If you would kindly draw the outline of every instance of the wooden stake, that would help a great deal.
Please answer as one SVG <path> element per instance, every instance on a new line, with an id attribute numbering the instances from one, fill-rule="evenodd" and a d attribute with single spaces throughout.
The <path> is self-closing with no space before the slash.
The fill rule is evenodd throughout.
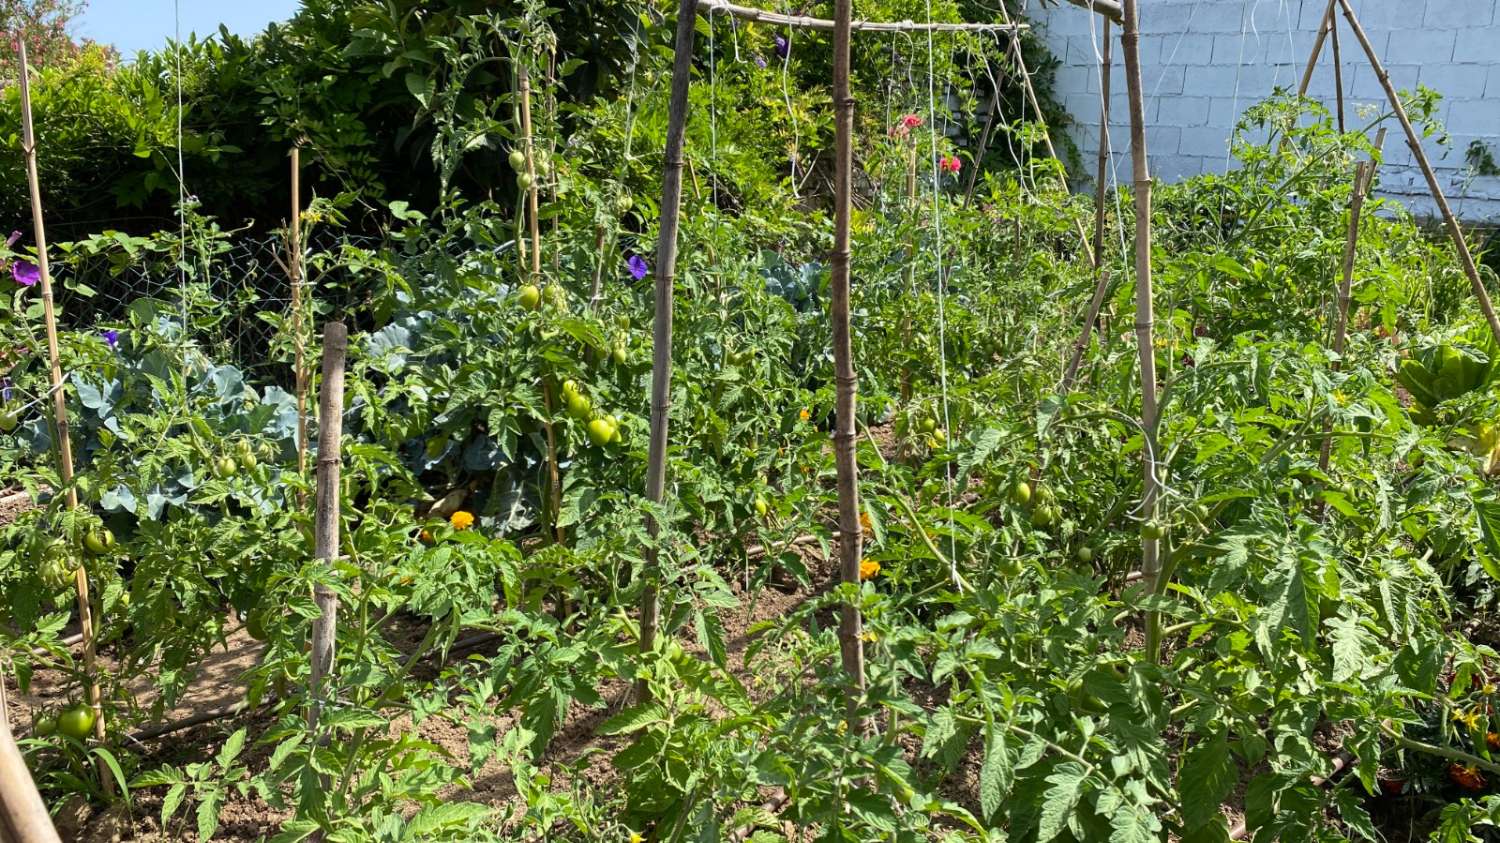
<path id="1" fill-rule="evenodd" d="M 695 37 L 695 15 L 699 0 L 679 0 L 674 46 L 675 50 L 664 155 L 663 182 L 655 283 L 651 409 L 646 496 L 652 504 L 661 504 L 664 498 L 672 368 L 673 297 L 677 257 L 685 136 Z M 659 551 L 655 543 L 660 535 L 660 523 L 649 513 L 646 521 L 652 541 L 646 552 L 645 583 L 640 606 L 640 644 L 643 655 L 654 649 L 659 623 Z M 651 696 L 645 680 L 638 680 L 635 687 L 636 700 L 645 703 Z"/>
<path id="2" fill-rule="evenodd" d="M 1025 95 L 1038 121 L 1042 124 L 1044 141 L 1049 156 L 1062 165 L 1061 159 L 1057 154 L 1051 136 L 1050 130 L 1043 115 L 1028 68 L 1023 57 L 1019 34 L 1011 39 L 1011 46 L 1017 66 L 1020 71 Z M 1096 260 L 1090 247 L 1088 235 L 1080 218 L 1075 217 L 1075 227 L 1080 238 L 1080 245 L 1090 265 L 1096 265 Z M 997 7 L 1008 23 L 1009 17 L 1003 2 Z"/>
<path id="3" fill-rule="evenodd" d="M 1349 0 L 1336 0 L 1341 4 L 1351 29 L 1363 48 L 1392 105 L 1393 110 L 1406 133 L 1408 144 L 1426 179 L 1432 196 L 1441 213 L 1482 312 L 1496 341 L 1500 343 L 1500 323 L 1480 276 L 1462 230 L 1449 205 L 1435 173 L 1421 145 L 1420 140 L 1392 83 L 1373 46 L 1358 20 Z"/>
<path id="4" fill-rule="evenodd" d="M 530 105 L 531 93 L 529 68 L 526 55 L 516 55 L 518 82 L 520 123 L 529 185 L 527 189 L 528 228 L 531 245 L 529 270 L 532 283 L 540 288 L 542 284 L 539 208 L 540 185 L 536 176 L 535 148 Z M 556 526 L 559 519 L 561 502 L 561 485 L 556 430 L 551 418 L 554 406 L 550 384 L 544 377 L 542 387 L 544 406 L 547 416 L 543 426 L 547 444 L 548 495 L 550 499 L 549 514 L 554 538 L 560 545 L 564 539 L 563 529 Z"/>
<path id="5" fill-rule="evenodd" d="M 60 360 L 60 354 L 53 288 L 50 270 L 37 162 L 37 143 L 34 130 L 29 83 L 29 67 L 26 47 L 22 41 L 19 51 L 19 82 L 22 113 L 22 150 L 25 158 L 49 360 L 49 376 L 57 438 L 60 482 L 64 488 L 66 505 L 69 510 L 78 510 L 79 503 L 74 478 L 69 419 Z M 95 714 L 95 738 L 102 742 L 105 737 L 105 724 L 95 663 L 95 637 L 86 566 L 79 564 L 74 576 L 83 646 L 85 673 L 88 684 L 87 699 Z M 99 766 L 100 777 L 106 791 L 112 792 L 113 780 L 101 762 Z"/>
<path id="6" fill-rule="evenodd" d="M 1060 390 L 1064 395 L 1071 390 L 1109 288 L 1110 276 L 1103 268 L 1104 242 L 1106 223 L 1106 188 L 1111 150 L 1109 130 L 1112 59 L 1112 44 L 1109 20 L 1103 23 L 1100 135 L 1096 174 L 1095 214 L 1093 238 L 1093 262 L 1097 280 L 1088 315 L 1064 375 Z"/>
<path id="7" fill-rule="evenodd" d="M 976 149 L 972 167 L 970 168 L 965 187 L 965 209 L 970 206 L 980 168 L 986 155 L 994 127 L 998 121 L 1000 106 L 1000 92 L 998 78 L 993 86 L 993 95 L 991 108 L 983 129 Z"/>
<path id="8" fill-rule="evenodd" d="M 305 479 L 308 444 L 308 378 L 305 359 L 306 343 L 303 308 L 302 271 L 300 161 L 300 148 L 294 144 L 290 152 L 291 208 L 288 242 L 288 266 L 291 289 L 292 329 L 294 336 L 294 379 L 298 412 L 297 454 L 299 475 Z"/>
<path id="9" fill-rule="evenodd" d="M 1123 22 L 1124 11 L 1121 3 L 1116 0 L 1067 0 L 1071 4 L 1103 16 L 1109 21 L 1118 25 Z"/>
<path id="10" fill-rule="evenodd" d="M 51 820 L 50 815 L 35 786 L 20 750 L 8 726 L 0 725 L 0 838 L 15 843 L 60 843 L 60 838 Z"/>
<path id="11" fill-rule="evenodd" d="M 856 443 L 857 376 L 853 360 L 850 318 L 850 262 L 851 258 L 852 146 L 855 104 L 850 88 L 852 0 L 834 0 L 833 97 L 835 112 L 835 164 L 834 237 L 830 281 L 830 311 L 835 372 L 836 407 L 833 446 L 836 464 L 840 536 L 840 577 L 843 584 L 859 589 L 862 548 Z M 847 718 L 850 730 L 864 732 L 859 711 L 865 688 L 865 674 L 861 615 L 857 604 L 848 601 L 840 606 L 840 638 L 842 661 L 848 680 Z"/>
<path id="12" fill-rule="evenodd" d="M 339 558 L 342 417 L 344 404 L 345 361 L 347 349 L 347 329 L 343 322 L 331 322 L 325 326 L 322 363 L 322 381 L 319 415 L 315 536 L 315 555 L 330 570 Z M 314 588 L 314 597 L 321 614 L 312 627 L 311 641 L 309 729 L 316 729 L 324 691 L 324 680 L 333 668 L 337 615 L 339 602 L 336 592 L 321 583 Z"/>
<path id="13" fill-rule="evenodd" d="M 1139 55 L 1138 0 L 1123 0 L 1122 49 L 1128 92 L 1132 146 L 1132 174 L 1134 186 L 1136 298 L 1135 329 L 1139 352 L 1142 403 L 1143 453 L 1143 489 L 1140 509 L 1142 521 L 1150 523 L 1156 519 L 1159 484 L 1156 439 L 1158 423 L 1157 392 L 1153 337 L 1154 314 L 1153 301 L 1151 206 L 1152 187 L 1146 142 L 1143 90 Z M 1160 591 L 1159 540 L 1142 537 L 1142 571 L 1148 595 Z M 1159 647 L 1159 615 L 1150 611 L 1147 615 L 1146 647 L 1151 660 L 1155 660 Z"/>
<path id="14" fill-rule="evenodd" d="M 1301 79 L 1298 90 L 1299 97 L 1305 97 L 1309 89 L 1312 77 L 1322 52 L 1325 43 L 1334 26 L 1336 18 L 1336 5 L 1339 0 L 1329 0 Z"/>
<path id="15" fill-rule="evenodd" d="M 1342 266 L 1342 278 L 1338 293 L 1336 308 L 1336 325 L 1333 346 L 1335 357 L 1331 368 L 1337 372 L 1341 367 L 1341 360 L 1346 344 L 1348 314 L 1352 296 L 1352 282 L 1362 207 L 1373 170 L 1372 163 L 1361 162 L 1357 165 L 1354 181 L 1354 190 L 1350 204 L 1350 218 Z M 1320 469 L 1326 472 L 1330 464 L 1332 437 L 1332 419 L 1327 419 L 1324 425 L 1324 438 L 1320 453 L 1319 463 Z"/>
<path id="16" fill-rule="evenodd" d="M 1340 40 L 1336 20 L 1330 30 L 1330 36 L 1334 69 L 1337 124 L 1341 134 L 1347 131 L 1346 121 Z"/>
<path id="17" fill-rule="evenodd" d="M 1342 357 L 1346 347 L 1348 315 L 1352 299 L 1352 285 L 1363 204 L 1373 181 L 1376 165 L 1372 162 L 1361 162 L 1357 165 L 1350 205 L 1350 216 L 1342 262 L 1342 276 L 1337 299 L 1333 348 L 1335 358 L 1331 368 L 1336 372 L 1341 369 Z M 1330 465 L 1332 438 L 1332 419 L 1327 419 L 1324 425 L 1324 439 L 1320 452 L 1319 467 L 1325 473 Z M 1382 127 L 1375 142 L 1377 152 L 1382 149 L 1387 131 Z"/>

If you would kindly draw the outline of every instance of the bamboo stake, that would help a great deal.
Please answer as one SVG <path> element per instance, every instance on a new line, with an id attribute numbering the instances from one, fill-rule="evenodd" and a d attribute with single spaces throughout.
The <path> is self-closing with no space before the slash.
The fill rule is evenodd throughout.
<path id="1" fill-rule="evenodd" d="M 1138 0 L 1123 0 L 1122 48 L 1128 92 L 1132 146 L 1132 174 L 1134 186 L 1136 299 L 1135 329 L 1140 361 L 1140 380 L 1142 400 L 1143 456 L 1144 469 L 1141 516 L 1148 523 L 1156 519 L 1159 481 L 1156 462 L 1156 438 L 1158 422 L 1157 391 L 1153 337 L 1151 196 L 1152 187 L 1146 142 L 1143 91 L 1139 53 Z M 1158 540 L 1142 537 L 1142 570 L 1147 593 L 1154 594 L 1161 588 Z M 1159 615 L 1148 611 L 1146 646 L 1150 658 L 1155 660 L 1159 647 Z"/>
<path id="2" fill-rule="evenodd" d="M 1050 130 L 1045 119 L 1027 66 L 1023 56 L 1019 36 L 1011 38 L 1011 46 L 1017 66 L 1020 71 L 1025 95 L 1038 121 L 1042 124 L 1044 141 L 1049 157 L 1058 162 L 1061 168 L 1062 162 L 1055 149 Z M 1095 266 L 1096 260 L 1090 246 L 1088 234 L 1081 219 L 1075 216 L 1075 227 L 1080 238 L 1080 244 L 1090 264 Z M 1009 17 L 1003 2 L 997 6 L 1002 15 L 1009 21 Z"/>
<path id="3" fill-rule="evenodd" d="M 672 368 L 673 297 L 677 259 L 685 136 L 695 36 L 695 14 L 699 0 L 679 0 L 669 110 L 664 154 L 663 181 L 655 285 L 650 434 L 645 496 L 653 504 L 661 504 L 664 498 Z M 652 541 L 646 552 L 645 583 L 640 606 L 640 644 L 643 655 L 654 649 L 659 623 L 659 551 L 656 545 L 661 526 L 653 514 L 648 513 L 647 525 Z M 650 689 L 642 678 L 634 686 L 638 702 L 650 700 Z"/>
<path id="4" fill-rule="evenodd" d="M 1092 299 L 1086 320 L 1079 337 L 1075 342 L 1073 351 L 1062 381 L 1060 392 L 1065 395 L 1070 391 L 1089 343 L 1093 327 L 1097 320 L 1110 284 L 1110 274 L 1107 270 L 1100 273 L 1099 280 Z"/>
<path id="5" fill-rule="evenodd" d="M 1109 130 L 1112 59 L 1112 43 L 1110 35 L 1110 24 L 1107 19 L 1103 25 L 1100 134 L 1096 174 L 1095 215 L 1093 237 L 1093 264 L 1097 277 L 1096 286 L 1088 315 L 1063 378 L 1060 391 L 1065 394 L 1069 392 L 1074 382 L 1110 284 L 1110 274 L 1103 269 L 1104 241 L 1106 222 L 1106 187 L 1111 150 Z"/>
<path id="6" fill-rule="evenodd" d="M 800 15 L 788 15 L 769 12 L 720 0 L 700 0 L 698 11 L 711 20 L 713 14 L 726 14 L 748 21 L 779 26 L 826 31 L 835 31 L 836 21 Z M 911 21 L 894 22 L 850 21 L 850 31 L 886 33 L 897 32 L 1011 32 L 1028 29 L 1029 25 L 1008 23 L 919 23 Z"/>
<path id="7" fill-rule="evenodd" d="M 836 463 L 840 536 L 840 571 L 842 584 L 859 589 L 862 542 L 856 450 L 857 376 L 853 361 L 850 316 L 851 205 L 853 189 L 852 141 L 855 103 L 850 88 L 852 0 L 836 0 L 834 6 L 833 73 L 833 97 L 835 112 L 835 166 L 834 241 L 830 274 L 832 338 L 835 370 L 836 409 L 833 442 Z M 861 615 L 857 604 L 848 601 L 840 606 L 840 638 L 842 662 L 848 679 L 847 720 L 850 730 L 864 732 L 859 711 L 865 688 L 865 674 Z"/>
<path id="8" fill-rule="evenodd" d="M 1071 4 L 1103 16 L 1109 21 L 1118 25 L 1123 23 L 1124 10 L 1119 0 L 1067 0 Z"/>
<path id="9" fill-rule="evenodd" d="M 1112 67 L 1112 45 L 1110 24 L 1107 19 L 1102 26 L 1101 91 L 1100 136 L 1096 172 L 1096 201 L 1093 240 L 1094 265 L 1096 272 L 1102 270 L 1106 221 L 1106 187 L 1108 179 L 1108 170 L 1112 148 L 1109 129 Z"/>
<path id="10" fill-rule="evenodd" d="M 1311 80 L 1325 43 L 1330 33 L 1333 29 L 1336 18 L 1336 7 L 1338 0 L 1329 0 L 1325 13 L 1322 19 L 1299 85 L 1298 92 L 1298 97 L 1305 97 L 1310 87 Z"/>
<path id="11" fill-rule="evenodd" d="M 973 164 L 969 171 L 964 191 L 965 197 L 964 205 L 967 209 L 971 203 L 979 172 L 987 152 L 993 130 L 998 120 L 1000 108 L 1000 93 L 998 79 L 993 86 L 992 104 L 975 153 Z"/>
<path id="12" fill-rule="evenodd" d="M 1356 167 L 1353 192 L 1350 204 L 1350 218 L 1342 264 L 1342 278 L 1337 297 L 1335 334 L 1333 344 L 1334 358 L 1332 368 L 1335 372 L 1341 369 L 1341 360 L 1346 344 L 1348 311 L 1351 303 L 1353 274 L 1363 203 L 1370 183 L 1373 167 L 1370 162 L 1359 162 Z M 1320 451 L 1319 468 L 1326 472 L 1330 463 L 1332 439 L 1332 419 L 1324 421 L 1324 439 Z"/>
<path id="13" fill-rule="evenodd" d="M 529 270 L 532 283 L 540 288 L 542 281 L 539 211 L 539 198 L 540 186 L 536 177 L 535 148 L 530 106 L 531 92 L 529 67 L 524 56 L 517 55 L 517 64 L 520 120 L 528 180 L 527 196 L 528 226 L 531 245 Z M 550 499 L 549 516 L 555 541 L 560 544 L 564 541 L 563 528 L 556 526 L 560 519 L 561 487 L 556 431 L 552 418 L 554 403 L 550 384 L 545 377 L 542 383 L 544 407 L 546 414 L 544 425 L 548 451 L 548 495 Z"/>
<path id="14" fill-rule="evenodd" d="M 1497 342 L 1500 342 L 1500 323 L 1478 271 L 1462 230 L 1449 205 L 1435 173 L 1421 145 L 1420 140 L 1392 83 L 1373 46 L 1358 20 L 1351 4 L 1346 0 L 1336 0 L 1341 4 L 1351 29 L 1363 48 L 1392 105 L 1393 110 L 1406 133 L 1408 143 L 1426 179 L 1432 196 L 1440 211 L 1482 311 Z"/>
<path id="15" fill-rule="evenodd" d="M 315 532 L 315 555 L 330 570 L 338 559 L 341 479 L 341 447 L 347 329 L 343 322 L 331 322 L 325 327 L 322 366 L 323 378 L 319 414 L 319 438 Z M 338 594 L 320 582 L 314 589 L 314 597 L 321 614 L 312 627 L 311 642 L 309 730 L 316 729 L 322 701 L 323 681 L 333 668 L 338 606 Z"/>
<path id="16" fill-rule="evenodd" d="M 1346 124 L 1345 104 L 1340 39 L 1336 19 L 1331 28 L 1330 34 L 1335 82 L 1336 111 L 1339 130 L 1341 134 L 1347 131 Z"/>
<path id="17" fill-rule="evenodd" d="M 35 786 L 20 750 L 8 726 L 0 724 L 0 833 L 0 837 L 15 843 L 60 843 L 60 838 L 52 823 L 50 815 Z"/>
<path id="18" fill-rule="evenodd" d="M 34 130 L 29 82 L 29 65 L 25 43 L 19 43 L 19 81 L 22 115 L 22 147 L 25 158 L 49 360 L 49 377 L 57 437 L 60 481 L 64 488 L 66 505 L 71 512 L 80 506 L 73 481 L 73 462 L 68 411 L 62 373 L 53 288 L 50 270 L 37 162 L 37 143 Z M 105 724 L 95 663 L 95 636 L 86 566 L 79 564 L 74 576 L 83 646 L 85 672 L 88 682 L 87 698 L 95 716 L 95 738 L 103 742 L 105 736 Z M 113 791 L 112 779 L 100 762 L 100 777 L 106 791 Z"/>
<path id="19" fill-rule="evenodd" d="M 291 199 L 291 214 L 289 228 L 287 265 L 291 287 L 292 328 L 294 336 L 294 377 L 298 417 L 297 451 L 299 476 L 305 478 L 308 442 L 308 379 L 306 367 L 306 338 L 304 332 L 302 277 L 300 158 L 300 147 L 293 145 L 290 155 Z M 305 500 L 305 494 L 299 492 L 299 497 Z"/>

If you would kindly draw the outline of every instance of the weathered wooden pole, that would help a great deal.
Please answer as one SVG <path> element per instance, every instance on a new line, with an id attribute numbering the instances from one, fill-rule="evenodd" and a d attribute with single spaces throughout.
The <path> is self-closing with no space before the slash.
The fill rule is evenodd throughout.
<path id="1" fill-rule="evenodd" d="M 339 558 L 342 417 L 344 402 L 345 362 L 347 350 L 347 328 L 343 322 L 330 322 L 324 330 L 317 464 L 317 491 L 315 515 L 315 557 L 325 565 L 325 573 L 331 572 Z M 316 729 L 325 691 L 324 680 L 332 672 L 339 601 L 336 592 L 321 582 L 314 586 L 314 599 L 321 613 L 314 622 L 311 635 L 309 729 Z"/>
<path id="2" fill-rule="evenodd" d="M 856 450 L 857 434 L 857 375 L 854 367 L 850 319 L 851 210 L 853 186 L 852 142 L 855 105 L 850 86 L 852 0 L 836 0 L 834 7 L 833 70 L 833 98 L 835 113 L 834 243 L 830 266 L 830 312 L 834 361 L 836 405 L 833 447 L 836 460 L 840 545 L 840 578 L 845 587 L 859 588 L 863 538 L 860 511 Z M 861 614 L 857 603 L 847 601 L 840 606 L 840 639 L 842 660 L 848 683 L 847 717 L 850 729 L 863 731 L 859 711 L 865 688 L 865 673 Z"/>
<path id="3" fill-rule="evenodd" d="M 677 258 L 686 123 L 687 119 L 698 0 L 679 0 L 675 40 L 675 50 L 664 155 L 662 195 L 655 276 L 651 408 L 646 495 L 651 504 L 660 505 L 664 499 L 672 366 L 673 296 Z M 659 550 L 656 545 L 661 526 L 653 513 L 647 513 L 647 526 L 653 542 L 646 551 L 645 582 L 640 605 L 640 644 L 643 655 L 654 649 L 659 623 L 658 591 L 660 584 Z M 635 687 L 637 701 L 649 700 L 649 688 L 644 680 L 638 680 Z"/>
<path id="4" fill-rule="evenodd" d="M 1309 89 L 1312 77 L 1322 53 L 1324 45 L 1335 25 L 1336 17 L 1337 0 L 1329 0 L 1324 15 L 1322 19 L 1300 81 L 1298 92 L 1298 96 L 1306 96 Z"/>
<path id="5" fill-rule="evenodd" d="M 1135 330 L 1139 354 L 1142 403 L 1141 420 L 1143 435 L 1143 488 L 1140 509 L 1142 521 L 1149 524 L 1156 521 L 1160 480 L 1157 463 L 1158 390 L 1155 370 L 1151 208 L 1152 187 L 1147 150 L 1139 46 L 1138 0 L 1124 0 L 1121 42 L 1128 92 L 1132 153 L 1132 176 L 1134 189 L 1136 300 Z M 1142 571 L 1147 593 L 1154 594 L 1160 589 L 1159 539 L 1142 534 Z M 1159 650 L 1159 615 L 1148 611 L 1146 641 L 1148 656 L 1154 660 Z"/>
<path id="6" fill-rule="evenodd" d="M 57 323 L 44 220 L 37 161 L 37 143 L 34 130 L 30 92 L 28 56 L 23 38 L 19 45 L 19 84 L 22 115 L 22 148 L 25 159 L 49 360 L 49 380 L 57 441 L 59 479 L 64 488 L 65 501 L 69 510 L 78 510 L 79 502 L 75 486 L 68 410 L 61 366 Z M 105 738 L 105 720 L 101 705 L 95 662 L 95 639 L 87 569 L 80 563 L 74 575 L 87 685 L 87 699 L 95 714 L 95 738 L 101 741 Z M 112 789 L 112 779 L 100 764 L 101 779 L 106 790 Z"/>
<path id="7" fill-rule="evenodd" d="M 0 838 L 10 843 L 60 843 L 60 838 L 52 822 L 46 806 L 39 794 L 21 753 L 8 726 L 0 723 Z"/>
<path id="8" fill-rule="evenodd" d="M 1438 207 L 1483 314 L 1496 341 L 1500 343 L 1500 323 L 1478 271 L 1462 230 L 1449 204 L 1397 92 L 1373 45 L 1360 24 L 1349 0 L 1337 0 L 1341 5 L 1352 30 L 1365 52 L 1379 80 L 1406 135 L 1408 144 L 1426 179 L 1432 196 Z"/>

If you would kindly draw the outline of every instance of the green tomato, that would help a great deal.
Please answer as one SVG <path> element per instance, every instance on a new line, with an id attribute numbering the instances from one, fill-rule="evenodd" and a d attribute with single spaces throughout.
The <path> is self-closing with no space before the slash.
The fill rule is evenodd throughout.
<path id="1" fill-rule="evenodd" d="M 766 499 L 762 496 L 757 496 L 754 501 L 754 507 L 758 517 L 765 518 L 769 511 L 769 505 Z"/>
<path id="2" fill-rule="evenodd" d="M 541 292 L 539 288 L 534 285 L 525 285 L 520 290 L 518 296 L 518 301 L 523 308 L 529 310 L 536 310 L 540 307 L 541 299 Z"/>
<path id="3" fill-rule="evenodd" d="M 46 737 L 50 736 L 56 732 L 58 724 L 57 718 L 51 715 L 43 714 L 35 720 L 33 727 L 33 735 L 37 737 Z"/>
<path id="4" fill-rule="evenodd" d="M 1161 522 L 1152 520 L 1144 523 L 1140 529 L 1140 534 L 1143 539 L 1148 540 L 1159 540 L 1165 536 L 1166 532 L 1166 528 Z"/>
<path id="5" fill-rule="evenodd" d="M 1086 545 L 1079 547 L 1076 552 L 1076 557 L 1079 562 L 1085 564 L 1089 564 L 1093 562 L 1094 557 L 1094 553 L 1093 549 Z"/>
<path id="6" fill-rule="evenodd" d="M 533 189 L 535 183 L 535 179 L 530 174 L 522 172 L 517 177 L 517 186 L 523 192 L 527 192 Z"/>
<path id="7" fill-rule="evenodd" d="M 226 479 L 236 474 L 238 470 L 238 464 L 233 457 L 224 456 L 216 460 L 212 468 L 213 476 L 219 479 Z"/>
<path id="8" fill-rule="evenodd" d="M 18 415 L 14 412 L 0 412 L 0 432 L 4 432 L 8 433 L 14 431 L 18 425 L 19 420 Z"/>
<path id="9" fill-rule="evenodd" d="M 95 723 L 95 714 L 90 706 L 80 703 L 64 711 L 57 719 L 57 730 L 65 736 L 80 740 L 86 739 L 92 731 Z"/>
<path id="10" fill-rule="evenodd" d="M 582 421 L 589 418 L 592 412 L 592 405 L 588 398 L 581 394 L 575 392 L 567 395 L 565 399 L 568 414 L 577 420 Z"/>
<path id="11" fill-rule="evenodd" d="M 918 425 L 920 431 L 926 433 L 933 433 L 937 428 L 936 420 L 930 417 L 922 417 Z"/>
<path id="12" fill-rule="evenodd" d="M 1010 578 L 1018 576 L 1023 572 L 1023 564 L 1019 559 L 1012 557 L 1002 557 L 997 564 L 997 569 L 1001 575 Z"/>
<path id="13" fill-rule="evenodd" d="M 616 326 L 622 331 L 628 332 L 631 327 L 631 320 L 629 316 L 624 314 L 621 314 L 616 317 Z"/>
<path id="14" fill-rule="evenodd" d="M 254 469 L 258 464 L 259 460 L 255 450 L 247 440 L 240 440 L 236 448 L 236 455 L 238 460 L 241 465 L 248 469 Z"/>
<path id="15" fill-rule="evenodd" d="M 627 194 L 621 194 L 616 201 L 616 209 L 617 213 L 622 215 L 629 212 L 633 207 L 633 198 Z"/>
<path id="16" fill-rule="evenodd" d="M 1019 506 L 1023 506 L 1029 503 L 1032 498 L 1032 489 L 1029 483 L 1025 481 L 1017 481 L 1012 487 L 1010 494 L 1010 499 L 1012 503 Z"/>
<path id="17" fill-rule="evenodd" d="M 589 422 L 587 426 L 587 433 L 592 444 L 603 447 L 615 439 L 618 433 L 618 429 L 605 418 L 598 418 Z"/>
<path id="18" fill-rule="evenodd" d="M 1030 522 L 1034 527 L 1045 528 L 1052 526 L 1056 519 L 1057 514 L 1052 506 L 1036 506 L 1032 511 Z"/>
<path id="19" fill-rule="evenodd" d="M 92 555 L 99 556 L 108 552 L 115 545 L 115 538 L 112 532 L 106 528 L 89 531 L 83 538 L 83 545 L 85 550 Z"/>
<path id="20" fill-rule="evenodd" d="M 514 149 L 509 153 L 508 160 L 511 167 L 518 172 L 523 172 L 526 168 L 526 157 L 524 151 L 518 149 Z"/>
<path id="21" fill-rule="evenodd" d="M 565 398 L 568 396 L 576 394 L 580 394 L 578 385 L 576 381 L 572 379 L 566 379 L 562 385 L 562 391 Z"/>

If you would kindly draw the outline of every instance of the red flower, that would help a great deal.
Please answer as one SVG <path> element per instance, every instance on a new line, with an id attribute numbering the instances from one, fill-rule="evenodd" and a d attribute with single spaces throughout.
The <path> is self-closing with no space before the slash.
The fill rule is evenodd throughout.
<path id="1" fill-rule="evenodd" d="M 914 129 L 922 126 L 924 121 L 922 117 L 916 114 L 907 114 L 900 119 L 895 126 L 891 128 L 890 133 L 891 137 L 898 138 L 904 138 Z"/>
<path id="2" fill-rule="evenodd" d="M 943 172 L 954 174 L 958 174 L 961 169 L 961 161 L 957 156 L 944 155 L 940 162 L 940 167 Z"/>

